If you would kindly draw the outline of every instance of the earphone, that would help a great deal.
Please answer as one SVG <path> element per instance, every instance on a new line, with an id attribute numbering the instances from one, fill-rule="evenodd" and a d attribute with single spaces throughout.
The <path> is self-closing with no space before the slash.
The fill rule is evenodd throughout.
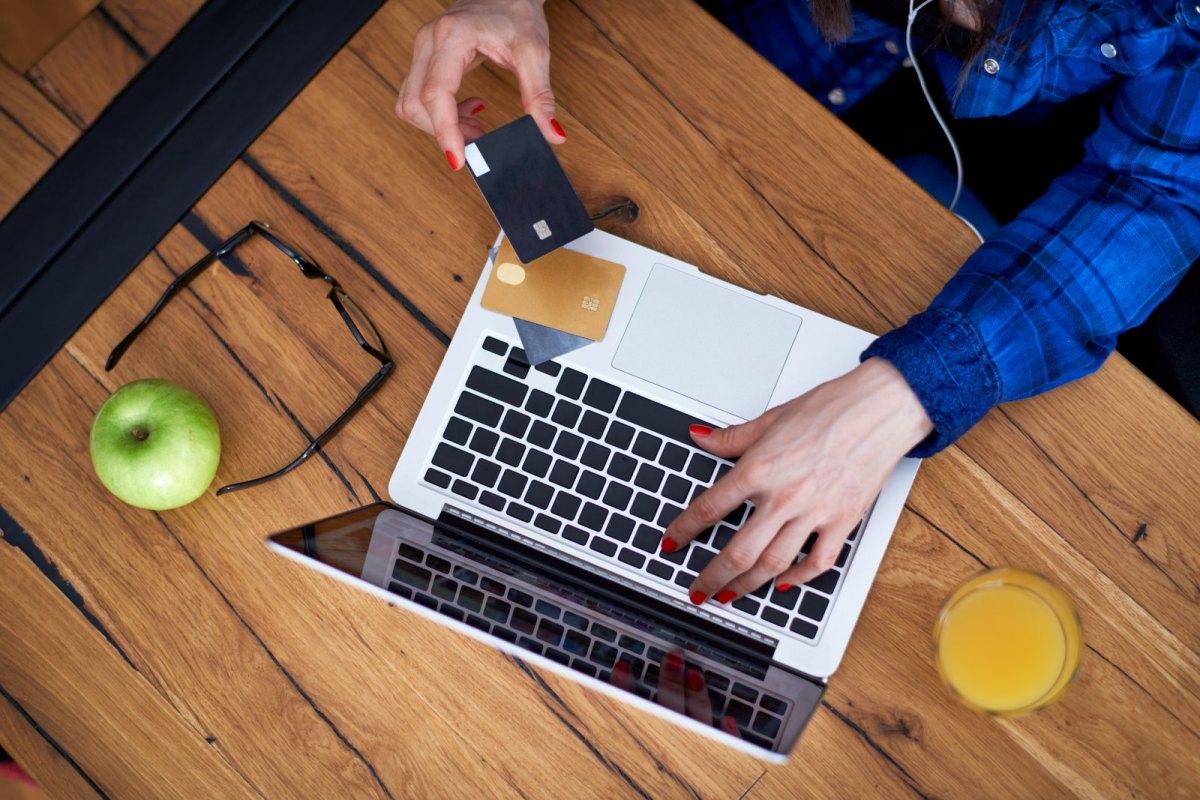
<path id="1" fill-rule="evenodd" d="M 963 185 L 963 166 L 960 152 L 957 143 L 937 107 L 928 88 L 926 80 L 912 47 L 912 30 L 917 14 L 934 0 L 925 0 L 914 7 L 915 0 L 909 0 L 909 11 L 905 33 L 905 44 L 908 57 L 916 74 L 924 96 L 931 111 L 946 137 L 954 156 L 956 168 L 956 183 L 954 195 L 947 208 L 971 230 L 981 242 L 985 240 L 976 227 L 955 211 Z"/>

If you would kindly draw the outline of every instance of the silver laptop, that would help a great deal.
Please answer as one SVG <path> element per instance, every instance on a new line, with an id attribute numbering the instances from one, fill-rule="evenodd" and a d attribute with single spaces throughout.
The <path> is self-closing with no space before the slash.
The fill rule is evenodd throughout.
<path id="1" fill-rule="evenodd" d="M 271 547 L 511 653 L 765 759 L 781 763 L 792 749 L 841 659 L 914 478 L 918 461 L 904 458 L 827 573 L 784 594 L 769 583 L 729 605 L 689 603 L 686 587 L 738 529 L 751 509 L 747 504 L 671 556 L 658 550 L 665 525 L 732 465 L 693 446 L 687 431 L 691 423 L 723 426 L 743 421 L 852 369 L 873 335 L 775 297 L 759 295 L 702 273 L 695 267 L 597 229 L 567 248 L 626 266 L 625 278 L 604 339 L 536 368 L 529 366 L 512 320 L 479 304 L 492 263 L 488 261 L 389 482 L 392 505 L 380 505 L 272 537 Z"/>

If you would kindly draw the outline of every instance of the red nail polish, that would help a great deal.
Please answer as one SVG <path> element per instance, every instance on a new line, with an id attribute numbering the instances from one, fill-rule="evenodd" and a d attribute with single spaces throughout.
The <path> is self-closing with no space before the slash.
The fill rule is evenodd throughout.
<path id="1" fill-rule="evenodd" d="M 694 691 L 698 691 L 704 689 L 704 683 L 702 675 L 700 671 L 696 669 L 689 669 L 687 675 L 687 684 L 688 688 Z"/>
<path id="2" fill-rule="evenodd" d="M 683 668 L 683 658 L 679 653 L 674 651 L 668 653 L 665 660 L 665 665 L 668 670 L 672 672 L 680 672 Z"/>
<path id="3" fill-rule="evenodd" d="M 712 434 L 714 429 L 710 426 L 699 424 L 692 424 L 689 428 L 690 435 L 701 437 L 706 437 Z"/>
<path id="4" fill-rule="evenodd" d="M 561 137 L 566 138 L 566 134 L 556 118 L 551 118 L 550 124 L 555 133 Z"/>
<path id="5" fill-rule="evenodd" d="M 776 589 L 780 592 L 787 592 L 792 588 L 792 584 L 788 583 L 779 583 Z"/>
<path id="6" fill-rule="evenodd" d="M 631 670 L 630 665 L 626 662 L 619 660 L 612 670 L 614 675 L 622 679 L 629 677 Z"/>
<path id="7" fill-rule="evenodd" d="M 457 169 L 458 165 L 457 160 L 455 156 L 451 151 L 447 150 L 448 151 L 444 151 L 449 164 L 452 169 Z"/>
<path id="8" fill-rule="evenodd" d="M 716 595 L 715 598 L 720 604 L 725 604 L 731 601 L 737 594 L 731 590 L 723 590 Z"/>
<path id="9" fill-rule="evenodd" d="M 664 536 L 660 545 L 663 553 L 668 554 L 672 553 L 678 549 L 678 544 L 670 537 Z"/>
<path id="10" fill-rule="evenodd" d="M 691 602 L 695 605 L 701 605 L 708 599 L 708 595 L 698 591 L 693 591 L 689 596 Z"/>
<path id="11" fill-rule="evenodd" d="M 727 732 L 732 733 L 737 733 L 737 727 L 736 722 L 732 716 L 726 716 L 722 721 L 722 725 Z"/>
<path id="12" fill-rule="evenodd" d="M 470 111 L 471 115 L 477 115 L 485 109 L 485 105 L 483 103 L 479 103 L 471 112 Z"/>

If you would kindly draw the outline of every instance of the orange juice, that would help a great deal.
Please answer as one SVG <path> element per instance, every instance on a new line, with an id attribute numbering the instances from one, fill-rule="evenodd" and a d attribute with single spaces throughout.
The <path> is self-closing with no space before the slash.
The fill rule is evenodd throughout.
<path id="1" fill-rule="evenodd" d="M 1040 576 L 1017 569 L 1005 568 L 985 572 L 964 583 L 945 602 L 935 629 L 936 657 L 943 680 L 966 704 L 978 710 L 1011 716 L 1030 712 L 1055 701 L 1072 681 L 1079 663 L 1082 641 L 1078 619 L 1067 595 Z"/>

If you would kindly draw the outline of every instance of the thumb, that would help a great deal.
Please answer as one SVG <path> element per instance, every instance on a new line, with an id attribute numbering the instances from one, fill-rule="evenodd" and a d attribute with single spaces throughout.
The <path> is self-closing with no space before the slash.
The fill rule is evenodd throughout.
<path id="1" fill-rule="evenodd" d="M 560 144 L 566 141 L 566 135 L 556 118 L 556 101 L 550 85 L 549 62 L 549 49 L 529 48 L 523 51 L 515 66 L 523 107 L 527 113 L 531 115 L 546 139 L 553 144 Z"/>
<path id="2" fill-rule="evenodd" d="M 689 430 L 692 439 L 698 446 L 713 454 L 723 458 L 731 458 L 739 456 L 759 439 L 766 428 L 777 416 L 776 410 L 771 410 L 758 417 L 745 423 L 716 429 L 700 424 L 692 425 Z"/>

